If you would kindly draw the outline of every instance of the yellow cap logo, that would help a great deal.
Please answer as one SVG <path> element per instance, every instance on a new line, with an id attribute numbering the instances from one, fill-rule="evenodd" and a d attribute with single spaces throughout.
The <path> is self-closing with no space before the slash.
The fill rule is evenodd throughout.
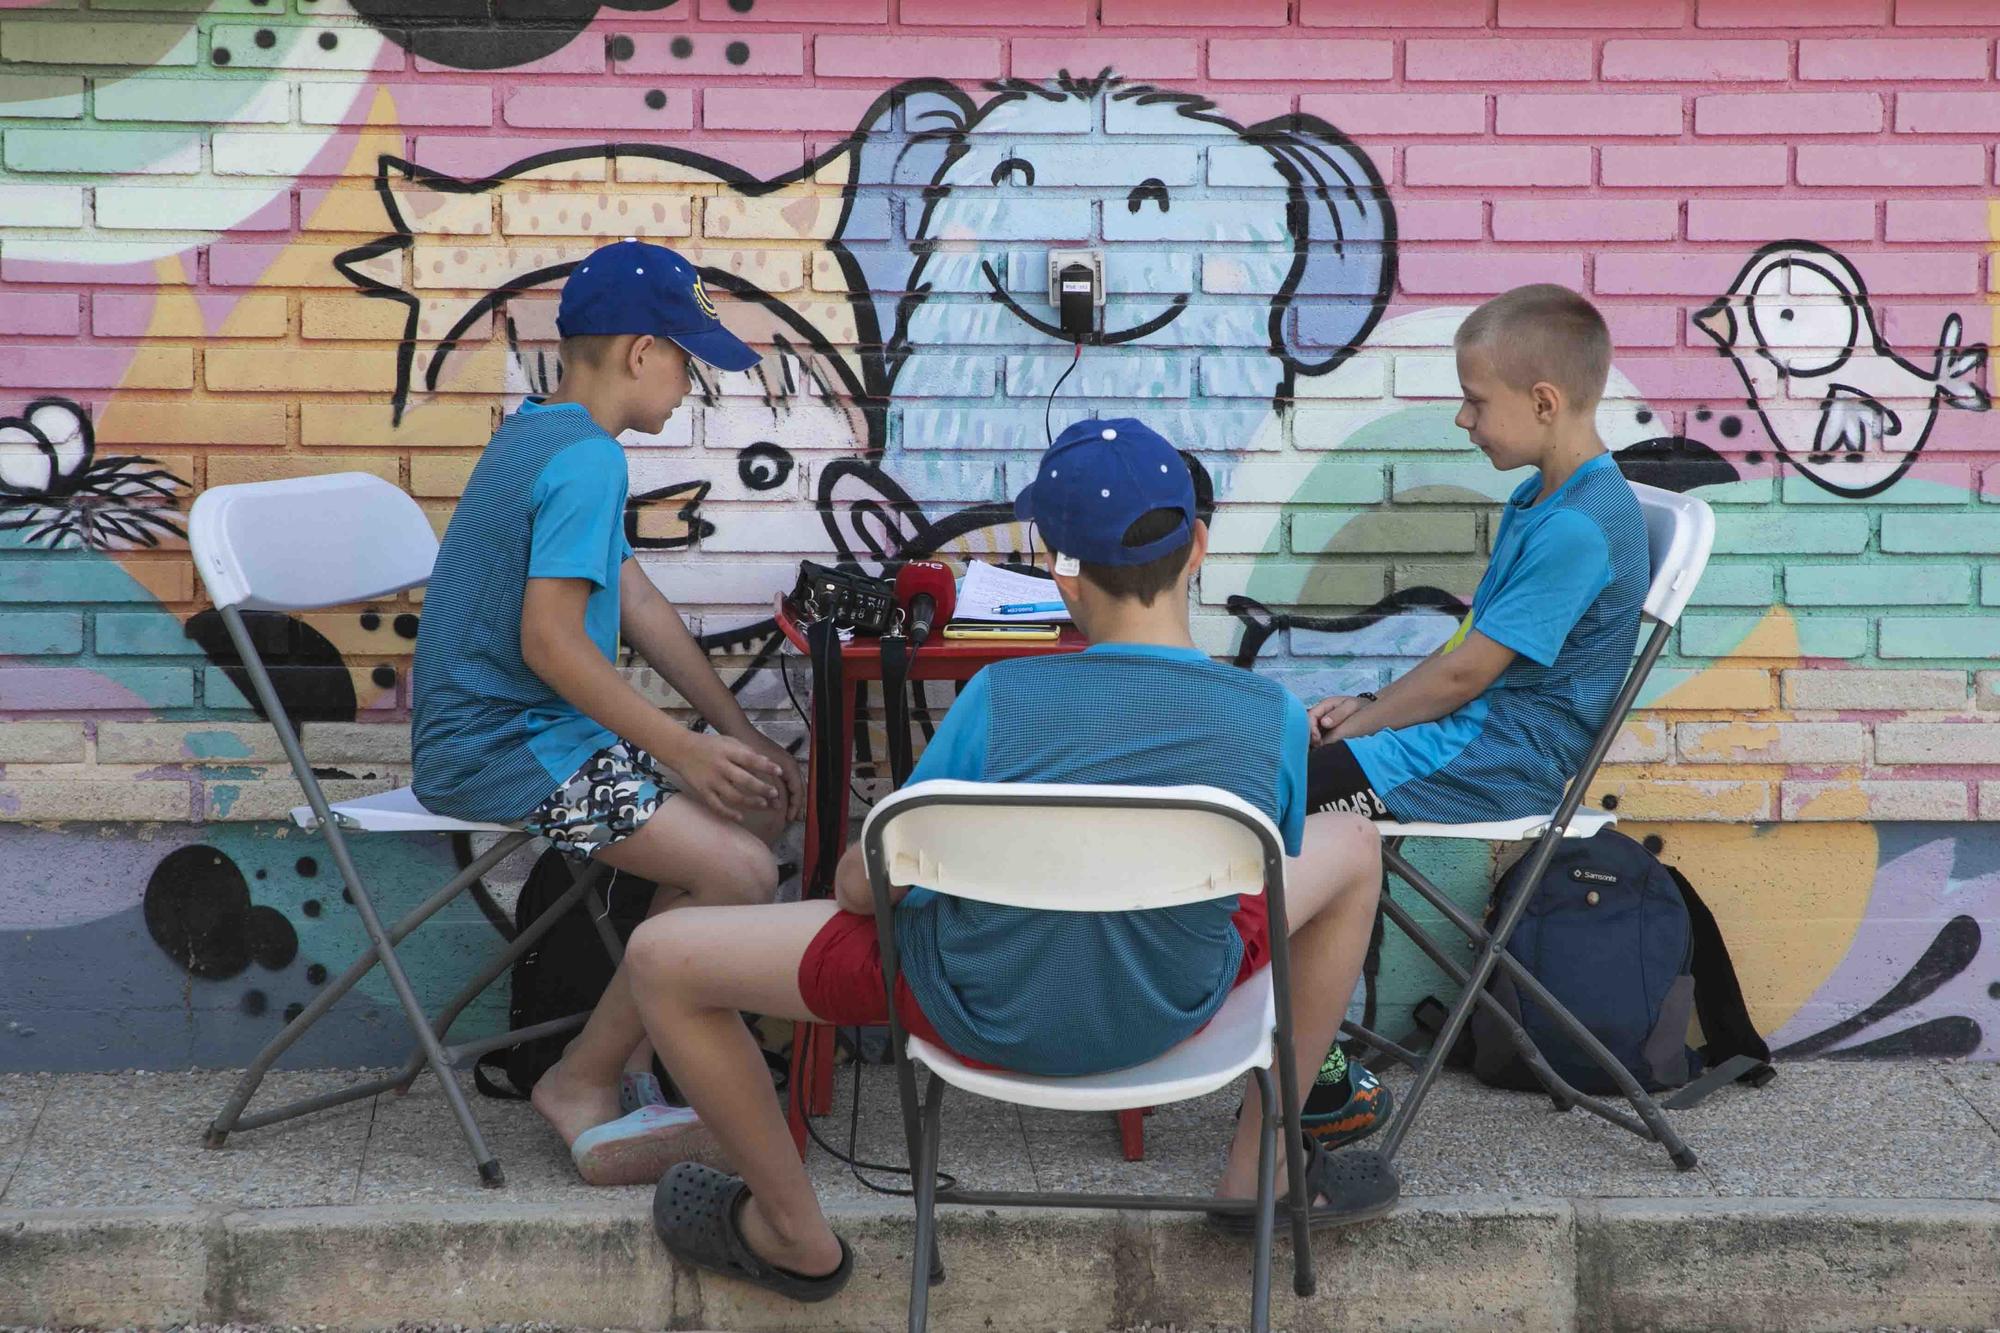
<path id="1" fill-rule="evenodd" d="M 695 300 L 703 312 L 712 319 L 719 319 L 719 312 L 707 294 L 700 275 L 696 274 L 693 281 L 692 290 Z"/>

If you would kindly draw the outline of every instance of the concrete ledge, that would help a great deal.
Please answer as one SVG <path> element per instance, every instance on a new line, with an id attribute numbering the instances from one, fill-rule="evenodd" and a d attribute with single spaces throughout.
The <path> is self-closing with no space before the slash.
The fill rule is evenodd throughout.
<path id="1" fill-rule="evenodd" d="M 552 1320 L 569 1326 L 851 1330 L 904 1327 L 912 1232 L 907 1205 L 847 1206 L 833 1220 L 857 1251 L 857 1278 L 840 1300 L 812 1308 L 787 1304 L 726 1281 L 675 1269 L 655 1242 L 643 1205 L 630 1197 L 546 1205 L 492 1201 L 233 1211 L 190 1209 L 0 1212 L 0 1324 L 99 1325 L 236 1321 L 374 1328 L 409 1321 L 487 1325 Z M 1342 1327 L 1544 1330 L 1840 1329 L 1883 1324 L 2000 1325 L 2000 1203 L 1904 1203 L 1857 1200 L 1523 1200 L 1464 1197 L 1412 1200 L 1390 1221 L 1315 1237 L 1319 1295 L 1303 1302 L 1292 1296 L 1287 1246 L 1274 1273 L 1274 1325 L 1304 1331 Z M 932 1295 L 932 1325 L 939 1333 L 1245 1324 L 1248 1314 L 1249 1247 L 1208 1231 L 1199 1220 L 1168 1215 L 959 1209 L 940 1217 L 948 1283 Z"/>

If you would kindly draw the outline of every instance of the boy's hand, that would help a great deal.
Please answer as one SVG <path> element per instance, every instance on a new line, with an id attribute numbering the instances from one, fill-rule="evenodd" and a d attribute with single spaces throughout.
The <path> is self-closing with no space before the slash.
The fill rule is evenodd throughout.
<path id="1" fill-rule="evenodd" d="M 1363 707 L 1367 701 L 1355 696 L 1330 696 L 1313 705 L 1308 711 L 1310 730 L 1310 744 L 1320 746 L 1331 740 L 1339 727 Z"/>
<path id="2" fill-rule="evenodd" d="M 673 766 L 690 791 L 723 816 L 740 824 L 744 810 L 781 809 L 786 799 L 783 768 L 750 744 L 720 735 L 688 733 L 685 746 L 674 758 Z"/>
<path id="3" fill-rule="evenodd" d="M 805 785 L 803 771 L 797 759 L 780 745 L 761 734 L 756 734 L 747 744 L 778 767 L 784 798 L 784 807 L 788 820 L 795 821 L 803 817 L 805 800 Z"/>

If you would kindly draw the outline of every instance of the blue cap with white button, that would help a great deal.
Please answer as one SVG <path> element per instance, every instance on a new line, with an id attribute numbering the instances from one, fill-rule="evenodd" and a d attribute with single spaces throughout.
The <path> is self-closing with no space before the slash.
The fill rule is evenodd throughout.
<path id="1" fill-rule="evenodd" d="M 1062 555 L 1103 566 L 1145 564 L 1190 542 L 1197 511 L 1192 476 L 1183 459 L 1169 442 L 1135 418 L 1081 420 L 1066 428 L 1044 453 L 1036 478 L 1015 500 L 1016 518 L 1033 521 L 1049 546 Z M 1133 523 L 1146 514 L 1163 509 L 1180 511 L 1183 521 L 1163 538 L 1128 548 L 1122 539 Z"/>
<path id="2" fill-rule="evenodd" d="M 598 248 L 571 271 L 562 290 L 556 324 L 561 337 L 640 334 L 669 339 L 703 362 L 726 371 L 747 371 L 761 357 L 724 327 L 695 266 L 671 249 L 630 238 Z"/>

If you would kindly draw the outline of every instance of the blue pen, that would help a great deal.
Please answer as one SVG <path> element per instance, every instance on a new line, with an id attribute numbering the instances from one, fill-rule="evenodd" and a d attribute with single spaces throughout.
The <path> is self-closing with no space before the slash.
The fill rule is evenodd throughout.
<path id="1" fill-rule="evenodd" d="M 996 608 L 996 613 L 1000 615 L 1015 615 L 1051 612 L 1065 610 L 1065 604 L 1060 601 L 1047 602 L 1019 603 L 1002 605 Z"/>

